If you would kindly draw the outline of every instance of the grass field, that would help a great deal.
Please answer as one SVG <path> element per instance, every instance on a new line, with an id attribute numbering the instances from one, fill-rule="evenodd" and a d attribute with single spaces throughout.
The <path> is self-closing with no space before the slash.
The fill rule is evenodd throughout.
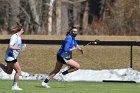
<path id="1" fill-rule="evenodd" d="M 73 52 L 73 58 L 81 65 L 81 69 L 90 69 L 94 70 L 105 69 L 127 68 L 130 67 L 130 47 L 128 46 L 87 46 L 83 48 L 84 52 L 84 55 L 81 55 L 80 52 Z M 18 59 L 20 63 L 22 70 L 23 71 L 31 73 L 49 73 L 54 67 L 56 60 L 56 54 L 60 46 L 61 45 L 43 45 L 27 44 L 27 46 L 26 51 L 21 54 Z M 138 36 L 78 36 L 77 39 L 80 40 L 93 40 L 97 39 L 105 41 L 140 41 L 140 37 Z M 63 40 L 65 36 L 55 36 L 37 35 L 26 35 L 22 37 L 24 38 L 23 39 L 42 40 Z M 134 46 L 133 49 L 133 69 L 140 71 L 140 56 L 139 58 L 140 52 L 140 47 L 138 46 Z M 0 44 L 0 61 L 3 63 L 5 63 L 3 58 L 5 53 L 6 47 L 7 49 L 7 44 Z M 8 39 L 11 37 L 9 36 L 5 36 L 1 35 L 0 38 L 1 39 Z"/>
<path id="2" fill-rule="evenodd" d="M 48 88 L 44 88 L 40 85 L 41 81 L 19 81 L 19 84 L 22 89 L 23 87 L 23 91 L 12 91 L 10 88 L 12 81 L 2 80 L 0 82 L 0 93 L 140 93 L 140 84 L 138 83 L 113 83 L 97 82 L 64 82 L 52 81 L 49 83 L 51 87 L 52 88 L 46 89 Z"/>

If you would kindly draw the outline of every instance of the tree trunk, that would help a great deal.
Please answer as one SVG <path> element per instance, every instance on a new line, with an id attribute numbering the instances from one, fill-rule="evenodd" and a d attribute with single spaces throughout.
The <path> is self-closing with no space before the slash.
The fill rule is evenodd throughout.
<path id="1" fill-rule="evenodd" d="M 63 16 L 61 26 L 62 24 L 62 29 L 61 33 L 63 34 L 67 34 L 66 33 L 69 27 L 68 22 L 69 24 L 68 19 L 68 2 L 67 4 L 63 4 L 62 7 L 62 14 Z"/>
<path id="2" fill-rule="evenodd" d="M 85 4 L 85 9 L 83 15 L 83 19 L 82 24 L 83 22 L 82 26 L 83 32 L 86 32 L 88 25 L 88 2 L 85 2 L 86 6 Z"/>
<path id="3" fill-rule="evenodd" d="M 56 33 L 57 35 L 61 35 L 61 0 L 56 0 Z"/>
<path id="4" fill-rule="evenodd" d="M 76 3 L 75 5 L 74 3 L 73 12 L 73 16 L 74 20 L 73 18 L 74 22 L 74 25 L 79 25 L 80 19 L 80 14 L 79 9 L 80 11 L 79 6 L 80 8 L 80 3 Z"/>
<path id="5" fill-rule="evenodd" d="M 54 5 L 55 0 L 50 0 L 50 2 L 48 6 L 49 6 L 48 17 L 48 35 L 51 35 L 52 33 L 52 18 Z"/>
<path id="6" fill-rule="evenodd" d="M 8 21 L 9 25 L 9 28 L 14 24 L 17 22 L 19 22 L 19 20 L 17 16 L 19 15 L 19 12 L 20 0 L 9 0 L 10 8 L 11 9 L 9 19 L 9 23 Z"/>
<path id="7" fill-rule="evenodd" d="M 41 33 L 41 17 L 40 19 L 41 10 L 42 0 L 29 0 L 29 4 L 31 9 L 31 13 L 33 24 L 34 29 L 36 33 Z"/>

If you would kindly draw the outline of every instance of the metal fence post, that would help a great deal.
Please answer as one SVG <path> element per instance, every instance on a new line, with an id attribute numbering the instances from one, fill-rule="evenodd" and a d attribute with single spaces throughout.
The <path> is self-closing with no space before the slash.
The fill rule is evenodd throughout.
<path id="1" fill-rule="evenodd" d="M 133 62 L 132 64 L 133 58 L 132 60 L 133 56 L 133 45 L 131 45 L 130 48 L 130 68 L 133 68 Z"/>

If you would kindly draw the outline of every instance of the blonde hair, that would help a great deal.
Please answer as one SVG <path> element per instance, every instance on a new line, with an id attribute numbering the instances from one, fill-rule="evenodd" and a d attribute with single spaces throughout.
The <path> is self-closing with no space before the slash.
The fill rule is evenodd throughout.
<path id="1" fill-rule="evenodd" d="M 18 32 L 22 29 L 22 25 L 17 22 L 16 23 L 16 24 L 11 27 L 11 31 L 14 32 Z"/>

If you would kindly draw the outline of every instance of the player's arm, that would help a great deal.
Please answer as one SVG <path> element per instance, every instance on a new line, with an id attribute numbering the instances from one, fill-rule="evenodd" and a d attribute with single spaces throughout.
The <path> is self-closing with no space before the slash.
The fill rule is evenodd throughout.
<path id="1" fill-rule="evenodd" d="M 78 50 L 83 54 L 84 53 L 82 48 L 77 44 L 76 39 L 75 41 L 75 45 Z"/>
<path id="2" fill-rule="evenodd" d="M 84 53 L 82 48 L 78 45 L 77 44 L 77 49 L 83 54 Z"/>
<path id="3" fill-rule="evenodd" d="M 17 37 L 14 35 L 13 35 L 10 40 L 10 42 L 8 46 L 9 49 L 15 50 L 19 50 L 21 49 L 14 46 L 17 40 L 16 41 Z"/>
<path id="4" fill-rule="evenodd" d="M 12 45 L 9 45 L 8 48 L 14 50 L 20 50 L 20 48 L 18 48 Z"/>
<path id="5" fill-rule="evenodd" d="M 74 47 L 69 50 L 71 51 L 77 50 L 77 47 Z"/>

